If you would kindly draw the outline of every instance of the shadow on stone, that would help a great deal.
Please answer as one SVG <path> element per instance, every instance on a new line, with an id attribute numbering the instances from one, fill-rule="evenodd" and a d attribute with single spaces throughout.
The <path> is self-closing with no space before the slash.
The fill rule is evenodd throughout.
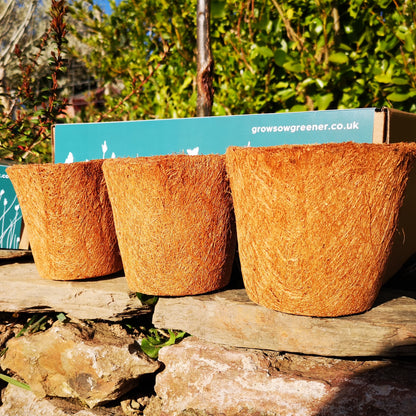
<path id="1" fill-rule="evenodd" d="M 397 345 L 384 351 L 383 356 L 400 357 L 377 361 L 377 365 L 373 368 L 360 370 L 350 378 L 348 378 L 339 386 L 338 391 L 319 412 L 316 416 L 348 416 L 352 415 L 381 416 L 414 416 L 416 407 L 416 357 L 406 357 L 406 351 L 416 345 L 416 337 L 412 340 L 407 339 L 404 345 Z M 403 296 L 416 299 L 416 254 L 409 259 L 392 279 L 385 284 L 385 288 L 390 289 L 381 292 L 374 306 L 380 305 Z M 373 357 L 374 361 L 381 359 Z"/>
<path id="2" fill-rule="evenodd" d="M 34 261 L 33 258 L 31 251 L 21 250 L 0 250 L 0 266 L 5 265 L 3 264 L 22 263 L 31 263 Z"/>
<path id="3" fill-rule="evenodd" d="M 376 368 L 361 371 L 348 378 L 339 386 L 338 391 L 321 409 L 315 416 L 357 416 L 361 415 L 370 416 L 414 416 L 416 407 L 416 362 L 414 359 L 404 360 L 387 360 L 383 362 L 378 362 Z"/>

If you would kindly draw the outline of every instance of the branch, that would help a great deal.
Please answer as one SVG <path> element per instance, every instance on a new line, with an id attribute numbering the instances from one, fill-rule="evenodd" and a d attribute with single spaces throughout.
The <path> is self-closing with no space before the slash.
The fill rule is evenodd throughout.
<path id="1" fill-rule="evenodd" d="M 111 108 L 104 114 L 100 114 L 96 121 L 97 122 L 101 122 L 105 118 L 109 116 L 109 115 L 120 107 L 127 101 L 135 94 L 139 93 L 145 84 L 147 84 L 153 75 L 160 67 L 165 60 L 169 53 L 171 46 L 167 44 L 164 48 L 164 51 L 160 61 L 158 63 L 154 68 L 152 67 L 149 73 L 146 78 L 142 80 L 140 84 L 137 87 L 133 88 L 131 92 L 123 98 L 119 100 L 119 101 L 115 106 Z M 135 81 L 137 78 L 136 76 L 133 80 L 133 85 L 135 85 Z"/>
<path id="2" fill-rule="evenodd" d="M 11 8 L 15 0 L 9 0 L 9 2 L 6 6 L 2 13 L 0 15 L 0 21 L 3 21 L 7 15 L 8 15 Z"/>
<path id="3" fill-rule="evenodd" d="M 197 5 L 197 89 L 198 93 L 197 102 L 197 115 L 200 117 L 212 115 L 211 114 L 214 90 L 213 92 L 212 77 L 214 65 L 211 50 L 210 31 L 210 0 L 198 0 Z"/>
<path id="4" fill-rule="evenodd" d="M 253 74 L 255 74 L 255 70 L 253 68 L 249 63 L 246 58 L 243 48 L 242 46 L 240 50 L 236 46 L 231 39 L 231 37 L 228 37 L 228 41 L 238 56 L 239 54 L 243 62 L 249 71 Z M 241 42 L 241 41 L 239 38 L 238 40 Z"/>
<path id="5" fill-rule="evenodd" d="M 272 2 L 276 8 L 279 14 L 282 19 L 286 29 L 289 39 L 297 43 L 297 48 L 299 51 L 303 49 L 303 41 L 296 33 L 292 27 L 289 20 L 286 17 L 283 10 L 277 2 L 276 0 L 272 0 Z"/>
<path id="6" fill-rule="evenodd" d="M 32 0 L 31 4 L 27 12 L 24 20 L 19 27 L 15 32 L 9 42 L 0 56 L 0 61 L 4 61 L 5 66 L 9 61 L 11 56 L 10 52 L 21 39 L 23 36 L 29 24 L 34 12 L 36 4 L 37 4 L 37 0 Z"/>

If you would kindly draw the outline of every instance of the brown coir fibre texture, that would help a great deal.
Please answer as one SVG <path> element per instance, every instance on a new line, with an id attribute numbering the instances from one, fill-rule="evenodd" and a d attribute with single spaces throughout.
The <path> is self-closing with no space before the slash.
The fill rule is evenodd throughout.
<path id="1" fill-rule="evenodd" d="M 316 145 L 289 145 L 266 148 L 229 148 L 225 156 L 234 202 L 240 259 L 244 283 L 249 296 L 253 301 L 272 309 L 293 314 L 317 316 L 337 316 L 363 312 L 371 307 L 379 291 L 386 262 L 388 258 L 407 179 L 416 155 L 416 144 L 406 143 L 387 145 L 347 143 Z"/>
<path id="2" fill-rule="evenodd" d="M 93 161 L 62 164 L 17 165 L 8 168 L 7 172 L 14 186 L 28 232 L 31 247 L 36 266 L 41 277 L 46 279 L 63 280 L 83 279 L 108 275 L 123 269 L 116 237 L 111 207 L 102 170 L 102 159 Z"/>
<path id="3" fill-rule="evenodd" d="M 130 290 L 152 295 L 173 296 L 198 294 L 213 291 L 224 287 L 229 283 L 236 244 L 234 216 L 230 191 L 225 169 L 225 157 L 218 155 L 168 155 L 160 156 L 108 160 L 104 164 L 104 171 L 114 214 L 115 223 L 126 276 Z"/>

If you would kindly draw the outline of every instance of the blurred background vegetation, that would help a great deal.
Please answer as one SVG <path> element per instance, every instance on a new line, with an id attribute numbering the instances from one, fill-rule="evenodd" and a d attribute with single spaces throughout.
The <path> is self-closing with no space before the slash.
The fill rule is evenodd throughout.
<path id="1" fill-rule="evenodd" d="M 111 11 L 105 11 L 91 0 L 0 0 L 0 158 L 28 162 L 50 161 L 51 127 L 56 123 L 150 119 L 195 116 L 197 99 L 196 78 L 196 0 L 110 0 Z M 211 0 L 211 44 L 214 61 L 214 99 L 212 114 L 219 115 L 375 107 L 385 106 L 416 113 L 416 3 L 409 0 L 337 0 Z"/>

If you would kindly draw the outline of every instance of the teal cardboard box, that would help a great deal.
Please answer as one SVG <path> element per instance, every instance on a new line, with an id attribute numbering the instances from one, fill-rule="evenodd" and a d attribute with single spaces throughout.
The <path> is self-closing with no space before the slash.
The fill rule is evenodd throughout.
<path id="1" fill-rule="evenodd" d="M 55 162 L 76 161 L 101 158 L 120 157 L 151 156 L 165 154 L 223 154 L 228 146 L 268 146 L 282 144 L 339 141 L 372 141 L 375 109 L 361 109 L 357 110 L 342 110 L 229 116 L 197 118 L 96 123 L 56 125 L 54 138 Z"/>
<path id="2" fill-rule="evenodd" d="M 358 142 L 387 142 L 393 140 L 416 139 L 416 115 L 401 112 L 389 109 L 362 109 L 334 110 L 303 112 L 263 114 L 197 118 L 73 124 L 56 125 L 54 135 L 54 161 L 58 163 L 115 157 L 151 156 L 165 154 L 223 154 L 228 146 L 270 146 L 284 144 L 304 144 L 353 141 Z"/>

